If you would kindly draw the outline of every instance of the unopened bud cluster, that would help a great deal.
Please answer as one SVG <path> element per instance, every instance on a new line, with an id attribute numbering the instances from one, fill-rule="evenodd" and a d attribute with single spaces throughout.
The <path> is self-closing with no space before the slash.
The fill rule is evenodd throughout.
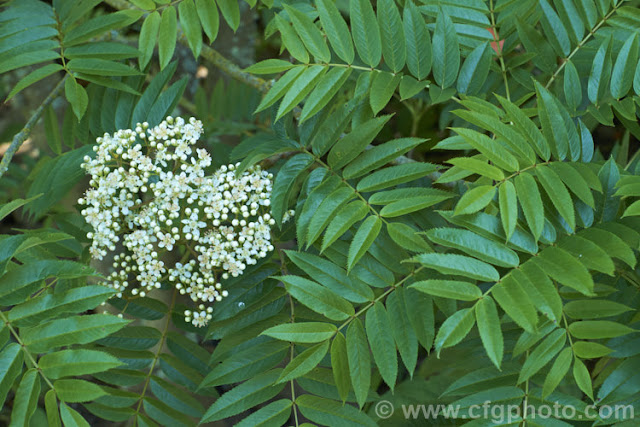
<path id="1" fill-rule="evenodd" d="M 105 284 L 115 289 L 119 298 L 126 292 L 144 297 L 150 290 L 161 287 L 161 282 L 168 281 L 198 304 L 197 311 L 185 310 L 185 320 L 197 326 L 204 326 L 211 319 L 212 308 L 204 304 L 222 300 L 227 294 L 219 281 L 242 274 L 245 269 L 274 249 L 271 243 L 271 227 L 275 222 L 268 212 L 272 185 L 272 175 L 256 166 L 236 175 L 237 165 L 223 166 L 212 174 L 207 173 L 212 163 L 208 151 L 194 146 L 202 132 L 202 123 L 197 119 L 168 118 L 153 129 L 146 123 L 138 124 L 134 130 L 122 130 L 97 138 L 96 158 L 85 157 L 82 167 L 91 175 L 90 188 L 78 202 L 85 206 L 81 213 L 93 230 L 88 236 L 92 241 L 90 251 L 93 258 L 101 259 L 109 253 L 114 253 L 113 271 Z M 183 261 L 169 267 L 162 258 L 163 253 L 177 250 L 185 254 Z"/>

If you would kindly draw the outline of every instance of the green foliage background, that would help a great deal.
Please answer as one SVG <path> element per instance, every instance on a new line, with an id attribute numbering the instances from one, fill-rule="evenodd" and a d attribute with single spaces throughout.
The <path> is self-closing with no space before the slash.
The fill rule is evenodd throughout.
<path id="1" fill-rule="evenodd" d="M 616 413 L 587 421 L 587 405 L 630 405 L 640 414 L 640 355 L 637 253 L 640 247 L 640 166 L 638 153 L 640 93 L 640 11 L 637 0 L 420 0 L 318 0 L 310 1 L 162 0 L 16 0 L 4 3 L 0 13 L 0 74 L 23 76 L 3 93 L 9 104 L 38 82 L 51 90 L 6 150 L 0 166 L 2 196 L 0 261 L 0 419 L 12 425 L 87 426 L 101 423 L 169 426 L 205 424 L 272 425 L 402 425 L 426 421 L 403 419 L 400 404 L 455 404 L 461 407 L 458 419 L 428 420 L 428 425 L 638 425 Z M 205 123 L 206 146 L 217 165 L 239 161 L 241 170 L 258 163 L 275 174 L 271 205 L 276 220 L 293 207 L 297 216 L 273 235 L 276 251 L 245 274 L 224 284 L 230 296 L 215 305 L 213 322 L 203 331 L 181 319 L 186 303 L 170 285 L 146 297 L 113 298 L 110 289 L 92 284 L 102 268 L 90 263 L 86 224 L 66 195 L 85 186 L 80 164 L 98 136 L 147 121 L 153 126 L 170 114 L 194 115 Z M 248 14 L 259 22 L 258 55 L 263 59 L 243 70 L 218 52 L 218 33 L 230 29 L 243 36 L 242 14 Z M 490 399 L 494 404 L 573 407 L 573 416 L 547 419 L 469 419 L 469 408 Z M 225 79 L 205 78 L 194 92 L 193 79 L 178 64 L 183 44 L 200 64 L 224 72 Z M 47 145 L 38 158 L 13 155 L 41 121 Z M 383 420 L 374 409 L 382 398 L 396 404 L 396 414 Z M 66 99 L 62 115 L 53 106 L 60 95 Z"/>

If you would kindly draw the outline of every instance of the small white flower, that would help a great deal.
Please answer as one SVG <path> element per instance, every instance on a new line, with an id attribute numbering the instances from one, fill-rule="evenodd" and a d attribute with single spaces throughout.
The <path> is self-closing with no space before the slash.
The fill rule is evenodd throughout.
<path id="1" fill-rule="evenodd" d="M 168 280 L 182 294 L 188 295 L 194 302 L 214 303 L 229 295 L 218 280 L 241 275 L 248 265 L 252 265 L 272 251 L 271 227 L 275 222 L 268 213 L 273 176 L 255 166 L 236 176 L 237 164 L 223 166 L 212 174 L 207 170 L 212 164 L 211 155 L 204 149 L 194 147 L 203 131 L 202 123 L 194 118 L 168 118 L 151 129 L 146 121 L 133 129 L 119 130 L 112 135 L 106 134 L 96 140 L 95 157 L 85 156 L 82 166 L 91 177 L 89 190 L 77 202 L 84 207 L 81 212 L 93 231 L 86 235 L 93 241 L 89 250 L 92 257 L 101 259 L 116 250 L 118 244 L 121 252 L 114 255 L 113 269 L 105 284 L 116 290 L 118 298 L 127 294 L 145 296 L 148 292 L 161 287 L 161 281 Z M 213 308 L 200 304 L 195 311 L 185 310 L 185 320 L 198 327 L 204 326 L 211 320 Z M 161 255 L 187 243 L 191 245 L 183 248 L 194 257 L 185 263 L 177 263 L 172 267 L 165 265 Z M 284 215 L 283 221 L 290 219 L 295 213 L 291 210 Z"/>

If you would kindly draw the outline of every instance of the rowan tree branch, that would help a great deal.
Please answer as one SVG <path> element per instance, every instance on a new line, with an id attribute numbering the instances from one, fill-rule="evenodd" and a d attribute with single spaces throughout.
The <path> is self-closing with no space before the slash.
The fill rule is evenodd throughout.
<path id="1" fill-rule="evenodd" d="M 2 177 L 7 170 L 14 155 L 27 138 L 47 107 L 59 96 L 62 90 L 66 76 L 65 75 L 57 84 L 41 104 L 34 112 L 22 130 L 14 136 L 10 145 L 0 162 L 0 177 Z"/>

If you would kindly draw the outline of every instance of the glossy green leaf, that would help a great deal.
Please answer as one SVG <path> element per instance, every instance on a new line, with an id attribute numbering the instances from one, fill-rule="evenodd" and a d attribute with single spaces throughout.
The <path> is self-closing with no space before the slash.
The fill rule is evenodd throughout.
<path id="1" fill-rule="evenodd" d="M 427 208 L 453 197 L 454 195 L 445 191 L 429 188 L 417 188 L 415 189 L 406 189 L 413 194 L 404 196 L 404 189 L 397 189 L 398 193 L 395 194 L 394 200 L 388 200 L 383 203 L 380 200 L 380 204 L 386 204 L 380 212 L 380 215 L 387 218 L 396 217 Z M 376 198 L 377 195 L 383 196 L 384 192 L 379 192 L 370 197 L 369 203 L 378 203 L 380 198 Z M 384 193 L 392 193 L 397 190 L 391 190 Z"/>
<path id="2" fill-rule="evenodd" d="M 209 39 L 210 44 L 217 39 L 219 28 L 219 13 L 215 0 L 196 0 L 195 3 L 202 28 Z"/>
<path id="3" fill-rule="evenodd" d="M 515 157 L 505 148 L 486 135 L 467 128 L 451 128 L 457 133 L 467 142 L 498 167 L 509 172 L 514 172 L 520 169 L 519 163 Z"/>
<path id="4" fill-rule="evenodd" d="M 312 322 L 307 322 L 303 323 L 290 323 L 279 325 L 269 328 L 261 333 L 261 335 L 266 335 L 280 340 L 301 343 L 317 343 L 327 340 L 333 336 L 337 330 L 336 326 L 328 323 Z"/>
<path id="5" fill-rule="evenodd" d="M 416 252 L 432 252 L 433 250 L 429 244 L 420 236 L 418 235 L 418 231 L 414 228 L 406 224 L 399 222 L 391 222 L 387 224 L 387 232 L 394 242 L 405 249 Z"/>
<path id="6" fill-rule="evenodd" d="M 545 366 L 557 353 L 561 351 L 565 344 L 567 338 L 565 329 L 557 329 L 550 334 L 530 352 L 520 372 L 517 383 L 520 383 L 527 380 Z"/>
<path id="7" fill-rule="evenodd" d="M 454 211 L 454 215 L 460 215 L 473 213 L 481 210 L 489 204 L 493 198 L 496 192 L 496 187 L 491 185 L 482 185 L 469 190 L 463 194 L 456 206 Z"/>
<path id="8" fill-rule="evenodd" d="M 59 59 L 59 53 L 49 50 L 40 50 L 36 51 L 30 51 L 22 53 L 19 53 L 7 59 L 7 54 L 3 54 L 3 62 L 0 68 L 0 73 L 4 74 L 15 69 L 47 61 Z M 55 45 L 51 47 L 56 47 L 57 43 L 51 42 Z"/>
<path id="9" fill-rule="evenodd" d="M 499 203 L 501 220 L 507 241 L 509 241 L 515 230 L 517 224 L 518 214 L 516 191 L 514 185 L 509 181 L 504 181 L 499 187 Z"/>
<path id="10" fill-rule="evenodd" d="M 316 4 L 322 26 L 326 33 L 329 41 L 333 49 L 336 53 L 338 57 L 348 64 L 352 63 L 355 55 L 351 35 L 349 29 L 340 12 L 332 0 L 318 0 Z"/>
<path id="11" fill-rule="evenodd" d="M 155 376 L 152 376 L 149 383 L 149 386 L 154 395 L 166 405 L 180 413 L 200 418 L 204 413 L 204 407 L 193 397 L 182 389 L 174 385 L 170 382 Z"/>
<path id="12" fill-rule="evenodd" d="M 544 206 L 539 192 L 538 185 L 532 175 L 525 173 L 517 175 L 514 181 L 516 193 L 525 218 L 533 236 L 537 240 L 540 236 L 542 232 L 544 224 Z"/>
<path id="13" fill-rule="evenodd" d="M 334 381 L 340 397 L 344 403 L 348 396 L 351 385 L 350 380 L 350 375 L 346 339 L 339 331 L 334 338 L 332 343 L 330 352 L 331 356 L 331 366 L 332 368 Z"/>
<path id="14" fill-rule="evenodd" d="M 120 329 L 126 325 L 129 321 L 107 314 L 95 314 L 93 315 L 85 315 L 53 320 L 43 324 L 29 328 L 22 328 L 21 333 L 24 344 L 28 346 L 33 352 L 44 352 L 59 347 L 67 345 L 88 343 L 104 337 Z"/>
<path id="15" fill-rule="evenodd" d="M 545 166 L 536 168 L 536 173 L 541 184 L 554 206 L 567 223 L 571 229 L 575 229 L 575 211 L 572 199 L 564 183 L 554 170 Z"/>
<path id="16" fill-rule="evenodd" d="M 337 169 L 341 168 L 353 160 L 364 151 L 365 147 L 371 143 L 391 117 L 391 114 L 370 119 L 354 129 L 335 144 L 329 153 L 327 159 L 328 163 L 331 168 Z"/>
<path id="17" fill-rule="evenodd" d="M 231 29 L 235 32 L 239 28 L 240 22 L 240 11 L 238 2 L 235 0 L 215 0 L 225 20 Z"/>
<path id="18" fill-rule="evenodd" d="M 474 309 L 466 308 L 458 311 L 446 319 L 442 324 L 435 338 L 435 347 L 438 357 L 442 349 L 453 346 L 460 342 L 469 332 L 475 323 Z"/>
<path id="19" fill-rule="evenodd" d="M 8 314 L 9 321 L 18 326 L 30 326 L 46 320 L 51 317 L 56 315 L 68 313 L 78 313 L 94 308 L 109 297 L 114 295 L 114 291 L 104 286 L 92 285 L 78 288 L 74 288 L 64 292 L 42 294 L 11 309 Z"/>
<path id="20" fill-rule="evenodd" d="M 358 200 L 348 204 L 338 212 L 327 228 L 323 239 L 321 251 L 323 252 L 350 228 L 351 226 L 365 217 L 369 211 L 368 206 L 363 202 Z"/>
<path id="21" fill-rule="evenodd" d="M 555 97 L 542 85 L 536 82 L 536 91 L 538 99 L 538 113 L 542 127 L 542 131 L 546 139 L 550 144 L 551 152 L 556 159 L 563 160 L 567 157 L 569 147 L 569 133 L 561 112 L 562 107 L 557 101 Z"/>
<path id="22" fill-rule="evenodd" d="M 284 7 L 293 23 L 294 28 L 310 53 L 315 57 L 316 61 L 326 63 L 330 62 L 331 56 L 330 52 L 321 32 L 313 23 L 313 22 L 307 15 L 295 8 L 285 4 Z"/>
<path id="23" fill-rule="evenodd" d="M 418 255 L 411 259 L 412 262 L 417 262 L 426 267 L 437 271 L 443 274 L 449 274 L 468 277 L 475 280 L 492 281 L 498 281 L 500 276 L 496 269 L 492 266 L 484 262 L 465 256 L 454 254 L 432 253 Z"/>
<path id="24" fill-rule="evenodd" d="M 431 279 L 433 280 L 417 281 L 409 287 L 434 296 L 465 301 L 475 301 L 482 297 L 482 292 L 477 286 L 467 282 L 449 280 Z"/>
<path id="25" fill-rule="evenodd" d="M 496 94 L 496 97 L 517 129 L 524 135 L 526 140 L 541 158 L 546 161 L 550 156 L 550 149 L 541 132 L 532 120 L 517 106 L 508 100 Z"/>
<path id="26" fill-rule="evenodd" d="M 252 413 L 237 424 L 238 427 L 250 427 L 278 425 L 283 425 L 289 418 L 291 413 L 293 402 L 288 399 L 281 399 L 270 403 Z"/>
<path id="27" fill-rule="evenodd" d="M 519 161 L 513 157 L 512 153 L 519 157 L 525 165 L 533 165 L 536 161 L 534 150 L 529 145 L 521 143 L 523 136 L 521 131 L 515 127 L 504 123 L 492 113 L 481 113 L 477 111 L 455 110 L 455 114 L 463 119 L 484 129 L 490 130 L 496 137 L 500 138 L 500 144 L 489 143 L 485 135 L 470 131 L 465 129 L 462 134 L 466 136 L 465 140 L 472 139 L 470 143 L 498 166 L 509 171 L 520 170 Z M 495 108 L 489 103 L 478 105 L 473 105 L 478 101 L 463 101 L 469 108 L 485 110 L 489 108 Z M 496 114 L 501 111 L 497 109 Z"/>
<path id="28" fill-rule="evenodd" d="M 255 113 L 259 112 L 271 106 L 272 105 L 285 95 L 291 86 L 300 75 L 305 71 L 305 67 L 298 66 L 291 69 L 284 74 L 268 91 L 256 109 Z"/>
<path id="29" fill-rule="evenodd" d="M 399 93 L 401 101 L 411 98 L 415 96 L 426 88 L 428 84 L 428 81 L 419 81 L 412 77 L 407 75 L 403 75 L 399 87 Z"/>
<path id="30" fill-rule="evenodd" d="M 391 334 L 391 322 L 386 309 L 380 302 L 376 302 L 367 312 L 365 322 L 366 333 L 370 344 L 374 360 L 383 379 L 392 390 L 394 389 L 397 377 L 398 367 L 395 343 Z"/>
<path id="31" fill-rule="evenodd" d="M 276 383 L 281 383 L 289 381 L 304 375 L 317 366 L 327 353 L 329 349 L 329 340 L 326 340 L 307 349 L 294 358 L 282 371 L 281 375 L 276 381 Z"/>
<path id="32" fill-rule="evenodd" d="M 593 393 L 591 377 L 589 372 L 583 362 L 576 358 L 574 358 L 573 375 L 577 385 L 583 392 L 593 400 Z"/>
<path id="33" fill-rule="evenodd" d="M 545 378 L 544 385 L 543 383 L 542 397 L 545 398 L 555 390 L 567 373 L 571 365 L 572 358 L 572 349 L 568 347 L 562 350 L 558 355 L 551 368 L 548 372 Z"/>
<path id="34" fill-rule="evenodd" d="M 362 258 L 378 235 L 382 226 L 382 222 L 379 216 L 370 216 L 361 224 L 354 236 L 349 248 L 347 264 L 347 271 L 351 271 L 355 264 Z"/>
<path id="35" fill-rule="evenodd" d="M 387 312 L 389 316 L 392 335 L 396 344 L 402 360 L 410 375 L 412 377 L 417 364 L 418 356 L 418 340 L 410 319 L 408 311 L 407 294 L 404 287 L 398 287 L 394 292 L 387 297 L 386 302 Z M 415 295 L 411 292 L 410 296 Z"/>
<path id="36" fill-rule="evenodd" d="M 228 391 L 220 397 L 211 405 L 202 418 L 201 422 L 206 423 L 224 419 L 242 412 L 274 397 L 284 388 L 284 384 L 275 385 L 275 381 L 279 378 L 282 369 L 275 369 L 256 376 L 244 382 Z"/>
<path id="37" fill-rule="evenodd" d="M 105 395 L 106 393 L 99 385 L 85 380 L 77 379 L 62 379 L 56 381 L 53 383 L 56 394 L 61 401 L 67 403 L 82 402 L 86 402 L 94 400 L 99 397 Z"/>
<path id="38" fill-rule="evenodd" d="M 581 300 L 571 301 L 564 305 L 563 309 L 566 315 L 575 319 L 596 319 L 605 317 L 616 316 L 631 310 L 633 309 L 626 305 L 614 301 L 595 299 L 587 299 Z"/>
<path id="39" fill-rule="evenodd" d="M 255 345 L 250 345 L 253 340 L 246 343 L 233 351 L 231 357 L 226 357 L 219 364 L 215 364 L 199 385 L 200 388 L 219 386 L 226 384 L 234 383 L 249 379 L 270 369 L 282 363 L 285 358 L 290 355 L 290 344 L 286 342 L 276 341 L 271 340 L 265 341 L 257 341 Z"/>
<path id="40" fill-rule="evenodd" d="M 67 405 L 63 402 L 60 402 L 60 416 L 63 423 L 65 427 L 90 427 L 90 425 L 78 412 Z"/>
<path id="41" fill-rule="evenodd" d="M 600 102 L 606 93 L 611 75 L 612 68 L 611 49 L 611 38 L 608 37 L 603 39 L 599 47 L 593 60 L 593 64 L 591 70 L 588 81 L 588 98 L 592 103 L 597 104 Z"/>
<path id="42" fill-rule="evenodd" d="M 323 425 L 356 425 L 360 426 L 373 427 L 377 425 L 371 418 L 364 413 L 349 405 L 344 405 L 333 400 L 315 396 L 311 394 L 303 394 L 296 399 L 296 404 L 303 416 L 316 423 Z"/>
<path id="43" fill-rule="evenodd" d="M 177 39 L 177 15 L 174 7 L 170 6 L 165 8 L 162 13 L 159 32 L 158 35 L 158 44 L 159 60 L 161 69 L 164 69 L 170 62 L 174 52 Z"/>
<path id="44" fill-rule="evenodd" d="M 585 320 L 571 323 L 569 326 L 569 331 L 573 337 L 584 339 L 595 339 L 612 338 L 632 333 L 637 331 L 623 324 L 611 321 L 599 320 Z"/>
<path id="45" fill-rule="evenodd" d="M 393 0 L 382 0 L 377 6 L 377 19 L 381 34 L 382 50 L 385 63 L 390 67 L 393 73 L 399 73 L 404 67 L 407 53 L 405 39 L 405 34 L 403 31 L 403 24 L 397 6 Z"/>
<path id="46" fill-rule="evenodd" d="M 547 36 L 548 36 L 554 47 L 559 55 L 563 55 L 566 57 L 571 52 L 571 43 L 569 37 L 569 35 L 557 13 L 546 0 L 538 0 L 543 13 L 544 18 L 543 23 L 543 27 Z"/>
<path id="47" fill-rule="evenodd" d="M 50 389 L 45 395 L 44 401 L 46 410 L 47 420 L 50 427 L 61 427 L 60 413 L 59 413 L 56 395 L 54 390 Z"/>
<path id="48" fill-rule="evenodd" d="M 481 175 L 496 181 L 500 181 L 504 179 L 504 173 L 498 168 L 486 162 L 476 158 L 466 157 L 458 157 L 446 161 L 457 167 L 473 173 Z"/>
<path id="49" fill-rule="evenodd" d="M 280 169 L 274 181 L 271 199 L 271 210 L 274 218 L 277 224 L 281 225 L 283 216 L 287 209 L 289 198 L 295 182 L 300 175 L 312 164 L 314 160 L 312 156 L 306 153 L 302 153 L 296 155 L 288 160 Z"/>
<path id="50" fill-rule="evenodd" d="M 353 306 L 341 297 L 315 282 L 296 276 L 283 276 L 275 278 L 284 282 L 288 292 L 299 301 L 313 310 L 333 320 L 344 320 L 355 313 Z"/>
<path id="51" fill-rule="evenodd" d="M 479 45 L 474 49 L 470 53 L 465 60 L 460 70 L 457 82 L 457 88 L 458 92 L 469 95 L 474 95 L 479 93 L 487 78 L 489 72 L 492 56 L 492 50 L 488 42 Z"/>
<path id="52" fill-rule="evenodd" d="M 531 301 L 542 315 L 557 322 L 561 319 L 563 304 L 556 285 L 552 281 L 538 265 L 530 262 L 521 265 L 520 270 L 515 270 L 511 272 L 515 280 L 519 282 L 524 290 L 528 294 Z"/>
<path id="53" fill-rule="evenodd" d="M 340 68 L 336 67 L 331 69 L 321 77 L 317 84 L 306 100 L 300 116 L 301 123 L 313 116 L 325 107 L 342 87 L 352 73 L 352 68 Z"/>
<path id="54" fill-rule="evenodd" d="M 615 268 L 613 261 L 607 253 L 601 248 L 590 240 L 583 238 L 579 235 L 563 238 L 558 242 L 558 246 L 571 254 L 579 260 L 586 267 L 594 271 L 601 272 L 613 276 Z"/>
<path id="55" fill-rule="evenodd" d="M 490 296 L 486 296 L 478 301 L 475 307 L 476 322 L 483 345 L 487 354 L 496 367 L 500 370 L 504 352 L 504 341 L 496 304 Z"/>
<path id="56" fill-rule="evenodd" d="M 40 260 L 25 264 L 15 267 L 6 274 L 0 277 L 0 304 L 7 305 L 17 304 L 25 300 L 27 296 L 41 288 L 42 280 L 52 277 L 56 277 L 60 279 L 69 279 L 96 275 L 95 271 L 91 268 L 78 262 L 57 260 Z"/>
<path id="57" fill-rule="evenodd" d="M 139 60 L 140 69 L 144 69 L 147 65 L 152 57 L 158 36 L 161 20 L 160 14 L 156 11 L 154 11 L 147 16 L 144 21 L 141 28 L 138 43 L 138 48 L 141 53 Z"/>
<path id="58" fill-rule="evenodd" d="M 378 72 L 375 76 L 371 87 L 370 96 L 370 105 L 374 115 L 378 114 L 387 104 L 392 97 L 401 79 L 401 75 L 384 72 Z"/>
<path id="59" fill-rule="evenodd" d="M 619 52 L 612 70 L 610 89 L 611 93 L 614 98 L 619 99 L 626 95 L 631 88 L 633 81 L 636 67 L 638 63 L 638 33 L 634 32 L 624 43 Z"/>
<path id="60" fill-rule="evenodd" d="M 582 341 L 574 342 L 573 349 L 576 356 L 584 359 L 588 359 L 599 358 L 606 356 L 612 352 L 613 350 L 601 344 L 593 342 Z"/>
<path id="61" fill-rule="evenodd" d="M 404 36 L 406 39 L 406 60 L 409 71 L 417 80 L 423 80 L 430 74 L 432 63 L 432 58 L 431 37 L 422 14 L 413 2 L 407 2 L 403 12 Z M 439 60 L 434 57 L 434 61 Z"/>
<path id="62" fill-rule="evenodd" d="M 562 284 L 570 287 L 586 295 L 592 295 L 594 286 L 592 277 L 584 266 L 574 257 L 564 250 L 556 247 L 548 247 L 539 254 L 535 261 L 543 270 L 549 276 Z"/>
<path id="63" fill-rule="evenodd" d="M 181 27 L 186 37 L 189 46 L 196 59 L 198 57 L 202 48 L 202 29 L 196 6 L 193 0 L 182 0 L 179 4 L 178 8 Z"/>
<path id="64" fill-rule="evenodd" d="M 6 397 L 18 375 L 20 375 L 22 371 L 23 361 L 24 356 L 20 345 L 16 343 L 12 343 L 4 347 L 0 353 L 0 403 L 4 405 Z"/>
<path id="65" fill-rule="evenodd" d="M 371 67 L 375 67 L 379 64 L 382 54 L 382 48 L 380 31 L 372 5 L 368 0 L 349 0 L 350 7 L 349 12 L 352 33 L 356 49 L 360 58 L 363 62 Z"/>
<path id="66" fill-rule="evenodd" d="M 491 289 L 491 295 L 512 320 L 518 324 L 522 328 L 531 333 L 535 332 L 537 328 L 538 319 L 535 308 L 529 297 L 521 284 L 510 275 L 506 275 L 501 282 L 494 285 Z"/>
<path id="67" fill-rule="evenodd" d="M 271 59 L 267 59 L 256 63 L 243 70 L 248 73 L 257 74 L 274 74 L 289 70 L 295 66 L 295 65 L 288 61 L 273 58 Z"/>
<path id="68" fill-rule="evenodd" d="M 564 78 L 564 92 L 567 103 L 570 110 L 575 111 L 580 105 L 582 101 L 582 88 L 578 71 L 571 61 L 567 61 L 565 65 Z"/>
<path id="69" fill-rule="evenodd" d="M 68 77 L 65 81 L 65 94 L 66 98 L 71 105 L 75 114 L 79 121 L 84 115 L 86 111 L 88 103 L 88 96 L 86 90 L 72 77 Z"/>
<path id="70" fill-rule="evenodd" d="M 349 370 L 351 380 L 358 404 L 362 408 L 366 400 L 368 394 L 371 381 L 371 365 L 369 347 L 364 328 L 360 320 L 356 317 L 349 325 L 347 329 L 346 344 Z"/>
<path id="71" fill-rule="evenodd" d="M 275 16 L 274 21 L 280 33 L 283 45 L 296 60 L 303 63 L 309 63 L 309 55 L 302 41 L 292 27 L 293 26 L 279 14 Z"/>
<path id="72" fill-rule="evenodd" d="M 365 192 L 374 191 L 390 187 L 399 184 L 415 180 L 425 176 L 437 170 L 437 166 L 427 163 L 416 163 L 403 164 L 382 169 L 362 178 L 359 182 L 357 186 L 358 191 Z"/>
<path id="73" fill-rule="evenodd" d="M 68 376 L 80 376 L 108 370 L 119 366 L 123 364 L 119 359 L 107 353 L 101 351 L 80 349 L 70 349 L 47 354 L 42 356 L 38 363 L 44 374 L 51 379 L 56 379 Z"/>
<path id="74" fill-rule="evenodd" d="M 11 422 L 10 426 L 26 426 L 30 424 L 30 421 L 36 409 L 41 388 L 39 375 L 37 369 L 32 368 L 27 371 L 22 378 L 16 391 L 13 409 L 11 412 Z"/>
<path id="75" fill-rule="evenodd" d="M 154 328 L 146 326 L 128 326 L 111 334 L 107 337 L 100 339 L 99 343 L 108 347 L 115 348 L 135 350 L 144 350 L 149 349 L 162 339 L 162 333 L 158 330 Z"/>
<path id="76" fill-rule="evenodd" d="M 310 93 L 318 83 L 325 73 L 327 69 L 325 66 L 315 65 L 304 70 L 304 71 L 293 83 L 288 89 L 279 106 L 276 118 L 276 121 L 290 111 Z"/>
<path id="77" fill-rule="evenodd" d="M 446 13 L 442 12 L 437 15 L 435 31 L 433 37 L 433 73 L 436 83 L 443 88 L 446 88 L 453 85 L 457 78 L 460 65 L 460 51 L 458 39 L 454 24 Z"/>
<path id="78" fill-rule="evenodd" d="M 366 151 L 343 169 L 343 176 L 347 179 L 355 178 L 366 174 L 388 163 L 394 159 L 416 147 L 420 144 L 427 141 L 425 139 L 415 138 L 402 138 L 392 140 Z"/>
<path id="79" fill-rule="evenodd" d="M 315 280 L 339 295 L 352 302 L 360 303 L 373 300 L 374 295 L 369 286 L 351 276 L 348 276 L 345 270 L 327 259 L 313 254 L 302 252 L 286 251 L 287 256 L 300 268 L 314 280 Z"/>

